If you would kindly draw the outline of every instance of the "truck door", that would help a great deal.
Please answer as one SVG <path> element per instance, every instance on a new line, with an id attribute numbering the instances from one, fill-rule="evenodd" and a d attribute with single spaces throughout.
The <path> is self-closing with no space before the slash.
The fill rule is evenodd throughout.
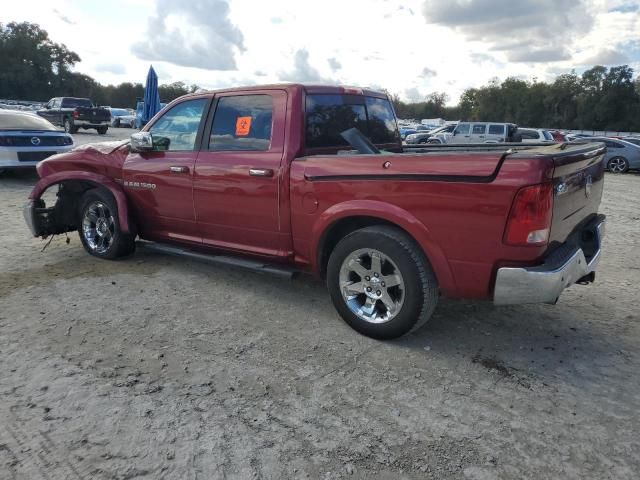
<path id="1" fill-rule="evenodd" d="M 487 124 L 473 124 L 472 127 L 470 139 L 470 143 L 486 143 L 486 132 Z"/>
<path id="2" fill-rule="evenodd" d="M 258 90 L 247 92 L 232 92 L 216 95 L 214 115 L 210 115 L 204 135 L 201 150 L 196 161 L 194 179 L 194 204 L 199 231 L 205 245 L 269 256 L 281 256 L 288 234 L 281 232 L 280 199 L 285 199 L 287 195 L 280 195 L 283 180 L 281 175 L 284 146 L 287 93 L 282 90 Z"/>
<path id="3" fill-rule="evenodd" d="M 459 123 L 456 127 L 453 133 L 449 139 L 447 143 L 453 143 L 457 144 L 462 143 L 469 143 L 470 139 L 470 124 L 466 123 Z"/>
<path id="4" fill-rule="evenodd" d="M 129 153 L 123 167 L 123 185 L 131 204 L 135 210 L 143 238 L 159 241 L 168 240 L 201 244 L 201 238 L 196 227 L 193 203 L 193 177 L 198 141 L 201 135 L 210 98 L 202 97 L 188 99 L 175 105 L 154 122 L 148 131 L 152 134 L 154 147 L 152 151 L 141 153 Z"/>
<path id="5" fill-rule="evenodd" d="M 506 131 L 505 133 L 506 125 L 504 124 L 490 124 L 488 127 L 488 132 L 486 136 L 485 141 L 490 142 L 504 142 L 506 138 Z"/>

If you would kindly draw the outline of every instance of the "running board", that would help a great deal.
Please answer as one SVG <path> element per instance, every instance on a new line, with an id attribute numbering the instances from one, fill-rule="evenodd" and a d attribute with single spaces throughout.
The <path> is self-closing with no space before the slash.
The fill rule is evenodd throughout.
<path id="1" fill-rule="evenodd" d="M 161 253 L 177 256 L 185 257 L 191 259 L 221 265 L 237 267 L 268 274 L 291 280 L 298 271 L 288 267 L 265 263 L 256 260 L 220 255 L 206 254 L 170 245 L 140 240 L 136 242 L 137 246 L 146 249 Z"/>

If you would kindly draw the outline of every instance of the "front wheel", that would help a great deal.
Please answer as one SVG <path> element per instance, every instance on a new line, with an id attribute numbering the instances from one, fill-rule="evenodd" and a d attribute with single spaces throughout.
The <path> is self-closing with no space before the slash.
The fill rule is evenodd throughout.
<path id="1" fill-rule="evenodd" d="M 117 206 L 114 199 L 110 194 L 98 189 L 88 191 L 83 195 L 80 208 L 79 235 L 84 248 L 90 254 L 100 258 L 113 259 L 133 253 L 135 249 L 135 240 L 133 236 L 122 232 L 119 224 Z"/>
<path id="2" fill-rule="evenodd" d="M 353 328 L 363 334 L 376 339 L 389 339 L 396 338 L 418 328 L 430 318 L 438 302 L 438 288 L 435 276 L 426 258 L 414 241 L 399 229 L 387 226 L 372 226 L 355 231 L 341 240 L 331 254 L 327 268 L 327 285 L 334 305 L 344 320 Z"/>
<path id="3" fill-rule="evenodd" d="M 612 173 L 625 173 L 629 169 L 629 165 L 627 159 L 623 157 L 617 156 L 610 159 L 607 165 L 608 170 Z"/>

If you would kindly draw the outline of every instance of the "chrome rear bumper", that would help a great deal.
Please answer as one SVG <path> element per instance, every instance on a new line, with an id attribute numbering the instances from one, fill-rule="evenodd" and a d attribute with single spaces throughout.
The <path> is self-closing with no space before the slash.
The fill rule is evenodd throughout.
<path id="1" fill-rule="evenodd" d="M 506 267 L 498 269 L 496 279 L 494 293 L 494 304 L 500 305 L 536 303 L 556 303 L 563 290 L 594 272 L 599 262 L 601 254 L 601 243 L 605 233 L 605 216 L 600 216 L 586 229 L 593 232 L 595 245 L 591 247 L 591 252 L 588 257 L 580 244 L 571 247 L 567 244 L 560 256 L 556 255 L 546 260 L 542 265 L 522 268 Z"/>

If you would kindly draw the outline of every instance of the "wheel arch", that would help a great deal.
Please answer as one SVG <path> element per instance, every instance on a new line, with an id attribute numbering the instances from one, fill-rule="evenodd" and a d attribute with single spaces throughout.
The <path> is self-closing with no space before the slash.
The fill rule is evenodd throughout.
<path id="1" fill-rule="evenodd" d="M 322 214 L 314 226 L 312 236 L 315 241 L 312 247 L 311 256 L 311 270 L 320 277 L 325 277 L 327 264 L 331 252 L 342 238 L 356 230 L 369 226 L 378 225 L 388 225 L 399 229 L 415 242 L 432 266 L 441 290 L 446 293 L 455 290 L 455 283 L 447 260 L 442 250 L 433 239 L 427 227 L 410 213 L 396 206 L 383 202 L 372 200 L 356 200 L 333 206 Z"/>
<path id="2" fill-rule="evenodd" d="M 43 193 L 52 186 L 61 185 L 70 189 L 75 194 L 76 205 L 78 204 L 82 195 L 89 189 L 98 188 L 102 189 L 110 193 L 115 200 L 118 211 L 118 219 L 121 230 L 125 233 L 130 233 L 135 231 L 135 226 L 132 221 L 127 202 L 126 196 L 121 186 L 112 179 L 108 177 L 90 172 L 61 172 L 47 176 L 38 181 L 29 196 L 29 199 L 35 201 L 39 200 Z"/>

